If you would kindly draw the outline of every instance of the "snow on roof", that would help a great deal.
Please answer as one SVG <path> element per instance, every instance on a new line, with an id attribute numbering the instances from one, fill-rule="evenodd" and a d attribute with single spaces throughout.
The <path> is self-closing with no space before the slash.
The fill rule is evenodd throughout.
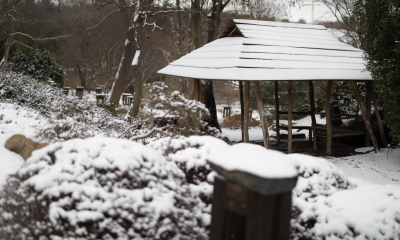
<path id="1" fill-rule="evenodd" d="M 173 62 L 157 72 L 168 75 L 201 79 L 222 80 L 339 80 L 372 80 L 372 76 L 365 68 L 365 62 L 362 57 L 363 51 L 341 42 L 330 34 L 324 26 L 317 25 L 251 20 L 242 20 L 234 19 L 217 40 L 213 41 Z"/>

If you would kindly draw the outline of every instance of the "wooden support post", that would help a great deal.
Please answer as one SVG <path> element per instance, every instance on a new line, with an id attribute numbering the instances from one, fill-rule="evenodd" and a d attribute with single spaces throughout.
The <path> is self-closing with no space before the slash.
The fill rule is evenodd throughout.
<path id="1" fill-rule="evenodd" d="M 374 93 L 373 82 L 371 82 L 370 87 L 371 94 L 371 98 L 373 103 L 374 109 L 377 119 L 380 130 L 380 134 L 385 148 L 386 147 L 388 146 L 388 143 L 386 139 L 383 127 L 383 125 L 379 111 L 379 110 L 375 97 Z"/>
<path id="2" fill-rule="evenodd" d="M 196 84 L 196 101 L 200 101 L 201 88 L 200 81 L 201 80 L 197 79 L 195 80 Z"/>
<path id="3" fill-rule="evenodd" d="M 352 81 L 352 84 L 356 94 L 360 107 L 361 111 L 366 127 L 367 130 L 372 141 L 372 145 L 373 143 L 375 153 L 378 151 L 376 150 L 380 150 L 378 145 L 369 120 L 367 119 L 367 115 L 366 111 L 361 95 L 358 87 L 356 81 Z"/>
<path id="4" fill-rule="evenodd" d="M 265 114 L 264 107 L 261 97 L 261 93 L 259 83 L 258 81 L 253 81 L 255 92 L 257 104 L 261 122 L 263 134 L 264 146 L 268 149 L 270 149 L 270 141 L 269 136 L 267 119 Z"/>
<path id="5" fill-rule="evenodd" d="M 241 122 L 242 128 L 241 127 L 242 138 L 243 143 L 244 141 L 244 109 L 243 92 L 243 85 L 242 81 L 239 81 L 240 100 L 241 112 Z"/>
<path id="6" fill-rule="evenodd" d="M 332 130 L 331 111 L 330 107 L 331 91 L 333 81 L 327 81 L 326 100 L 325 112 L 326 114 L 326 122 L 327 128 L 326 153 L 327 155 L 331 155 L 332 153 Z"/>
<path id="7" fill-rule="evenodd" d="M 275 109 L 276 115 L 275 113 L 276 131 L 276 136 L 277 142 L 279 145 L 280 141 L 280 137 L 279 120 L 279 103 L 278 86 L 278 81 L 275 81 Z"/>
<path id="8" fill-rule="evenodd" d="M 369 122 L 370 122 L 371 112 L 371 100 L 370 81 L 365 81 L 366 97 L 366 101 L 365 105 L 366 109 L 366 115 Z M 371 140 L 369 136 L 370 135 L 366 135 L 365 140 L 365 147 L 367 147 L 371 145 Z"/>
<path id="9" fill-rule="evenodd" d="M 288 153 L 292 153 L 292 81 L 288 81 Z"/>
<path id="10" fill-rule="evenodd" d="M 310 107 L 311 116 L 312 124 L 312 139 L 315 151 L 317 148 L 317 144 L 316 131 L 316 127 L 315 108 L 315 101 L 314 92 L 313 81 L 308 81 L 308 87 L 309 93 L 308 95 Z M 310 141 L 311 140 L 311 136 L 309 136 Z"/>
<path id="11" fill-rule="evenodd" d="M 249 141 L 249 135 L 248 131 L 249 123 L 249 92 L 250 82 L 248 81 L 245 82 L 244 93 L 244 119 L 243 123 L 244 141 L 242 142 L 248 143 Z"/>

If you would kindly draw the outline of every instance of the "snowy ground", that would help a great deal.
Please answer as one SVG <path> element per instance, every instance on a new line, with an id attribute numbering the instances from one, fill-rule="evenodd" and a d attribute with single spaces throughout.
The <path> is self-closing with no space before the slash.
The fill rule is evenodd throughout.
<path id="1" fill-rule="evenodd" d="M 327 159 L 345 172 L 347 176 L 352 178 L 355 181 L 364 181 L 379 184 L 396 184 L 400 185 L 400 148 L 390 149 L 388 155 L 388 148 L 381 149 L 381 152 L 375 153 L 374 154 L 372 147 L 362 148 L 356 150 L 361 154 L 352 156 L 339 158 L 331 157 Z M 231 141 L 238 141 L 242 139 L 241 134 L 241 130 L 239 129 L 234 130 L 223 128 L 222 131 Z M 249 128 L 249 140 L 261 140 L 263 139 L 261 127 Z M 311 117 L 309 116 L 297 121 L 293 121 L 293 125 L 304 126 L 311 126 Z M 240 108 L 237 104 L 232 107 L 232 115 L 240 114 Z M 223 106 L 217 106 L 219 119 L 222 119 Z M 325 118 L 316 117 L 317 124 L 326 124 Z M 257 111 L 253 111 L 252 116 L 259 121 L 259 115 Z M 307 139 L 309 134 L 309 130 L 302 130 L 298 133 L 304 133 Z M 276 136 L 276 132 L 270 129 L 269 132 L 270 136 Z M 280 121 L 281 124 L 287 124 L 287 121 Z M 285 130 L 280 132 L 285 133 Z"/>
<path id="2" fill-rule="evenodd" d="M 355 181 L 365 181 L 380 184 L 395 184 L 400 185 L 400 148 L 392 149 L 388 153 L 388 149 L 383 149 L 378 153 L 371 152 L 371 148 L 364 149 L 359 149 L 360 153 L 359 155 L 341 158 L 328 158 L 328 160 L 340 168 L 350 177 Z M 23 134 L 29 138 L 34 137 L 36 126 L 46 124 L 46 120 L 37 113 L 37 112 L 10 104 L 0 103 L 0 162 L 1 166 L 0 171 L 0 185 L 4 184 L 4 182 L 8 174 L 12 173 L 22 165 L 25 161 L 20 156 L 4 148 L 5 141 L 14 134 Z M 223 133 L 231 140 L 241 140 L 241 129 L 235 130 L 223 129 Z M 262 139 L 262 132 L 260 128 L 253 128 L 249 130 L 250 140 Z M 295 122 L 300 125 L 307 125 L 311 123 L 309 117 Z M 255 110 L 252 117 L 259 118 L 258 114 Z M 323 124 L 324 120 L 317 117 L 317 121 Z M 307 136 L 308 138 L 308 131 L 302 131 Z M 275 135 L 275 132 L 270 131 L 270 135 Z M 220 111 L 218 114 L 222 115 Z"/>
<path id="3" fill-rule="evenodd" d="M 24 162 L 23 158 L 19 155 L 4 148 L 4 145 L 8 138 L 16 134 L 22 134 L 29 138 L 34 140 L 36 126 L 48 123 L 44 118 L 39 115 L 39 113 L 29 109 L 13 105 L 13 104 L 0 103 L 0 172 L 0 186 L 5 182 L 7 175 L 12 173 L 21 166 Z"/>

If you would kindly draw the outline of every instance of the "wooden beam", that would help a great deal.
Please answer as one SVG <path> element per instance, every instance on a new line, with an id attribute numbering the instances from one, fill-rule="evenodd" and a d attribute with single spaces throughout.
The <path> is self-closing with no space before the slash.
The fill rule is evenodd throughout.
<path id="1" fill-rule="evenodd" d="M 367 119 L 367 115 L 365 107 L 358 87 L 356 81 L 352 81 L 352 84 L 356 94 L 360 107 L 362 115 L 364 119 L 365 125 L 373 144 L 375 153 L 378 151 L 376 150 L 380 150 L 378 145 L 369 120 Z"/>
<path id="2" fill-rule="evenodd" d="M 279 103 L 278 86 L 278 81 L 275 81 L 275 107 L 276 115 L 275 113 L 276 125 L 276 135 L 277 143 L 280 143 L 280 137 L 279 120 Z"/>
<path id="3" fill-rule="evenodd" d="M 329 80 L 331 81 L 327 81 L 326 99 L 326 103 L 325 110 L 326 114 L 327 132 L 326 155 L 331 155 L 332 151 L 332 130 L 331 113 L 330 104 L 331 94 L 331 90 L 333 81 Z"/>
<path id="4" fill-rule="evenodd" d="M 292 81 L 288 81 L 288 153 L 292 153 Z"/>
<path id="5" fill-rule="evenodd" d="M 241 130 L 242 136 L 242 140 L 244 143 L 244 110 L 243 93 L 243 86 L 242 81 L 239 81 L 240 100 L 241 112 L 241 124 L 242 126 Z"/>
<path id="6" fill-rule="evenodd" d="M 197 78 L 195 82 L 196 84 L 196 101 L 200 101 L 200 97 L 201 89 L 200 80 L 198 79 Z"/>
<path id="7" fill-rule="evenodd" d="M 270 141 L 269 136 L 267 119 L 265 115 L 264 106 L 261 97 L 261 93 L 259 83 L 258 81 L 253 81 L 258 109 L 260 117 L 260 119 L 262 127 L 264 144 L 265 148 L 270 149 Z"/>
<path id="8" fill-rule="evenodd" d="M 308 81 L 308 96 L 310 108 L 312 124 L 313 127 L 314 125 L 315 123 L 316 125 L 315 110 L 315 101 L 314 92 L 313 81 Z M 315 151 L 317 148 L 316 133 L 316 129 L 314 126 L 312 129 L 312 138 L 313 144 Z M 311 140 L 311 136 L 309 136 L 309 140 Z M 311 131 L 310 132 L 311 134 Z"/>
<path id="9" fill-rule="evenodd" d="M 383 127 L 383 125 L 379 111 L 379 110 L 375 97 L 374 93 L 373 82 L 371 82 L 370 87 L 371 94 L 371 98 L 373 103 L 374 109 L 377 119 L 380 131 L 380 133 L 384 147 L 387 147 L 388 145 L 388 143 L 386 139 Z"/>
<path id="10" fill-rule="evenodd" d="M 366 115 L 369 122 L 370 122 L 371 112 L 371 96 L 370 85 L 370 81 L 365 81 L 366 97 L 365 108 L 366 106 Z M 371 146 L 371 140 L 369 136 L 370 135 L 366 135 L 365 140 L 365 147 Z"/>
<path id="11" fill-rule="evenodd" d="M 244 119 L 243 123 L 244 141 L 242 142 L 248 143 L 249 141 L 249 135 L 248 131 L 249 123 L 249 92 L 250 82 L 248 81 L 245 82 L 244 93 Z"/>

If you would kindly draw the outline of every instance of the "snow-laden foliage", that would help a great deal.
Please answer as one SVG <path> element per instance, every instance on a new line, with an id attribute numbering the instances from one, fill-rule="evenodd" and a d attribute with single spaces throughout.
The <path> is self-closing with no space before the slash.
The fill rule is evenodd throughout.
<path id="1" fill-rule="evenodd" d="M 48 52 L 43 52 L 35 51 L 32 56 L 28 56 L 19 51 L 14 54 L 12 61 L 9 65 L 9 69 L 13 71 L 25 74 L 31 76 L 36 79 L 46 82 L 51 81 L 55 82 L 58 86 L 63 87 L 63 77 L 65 76 L 65 72 L 54 57 Z"/>
<path id="2" fill-rule="evenodd" d="M 91 138 L 83 140 L 72 140 L 51 145 L 34 153 L 25 166 L 18 172 L 18 176 L 11 183 L 18 187 L 18 191 L 4 196 L 0 203 L 0 233 L 2 239 L 22 239 L 26 238 L 39 239 L 208 239 L 209 213 L 203 213 L 204 203 L 186 180 L 185 175 L 176 164 L 150 148 L 131 141 L 108 138 Z"/>
<path id="3" fill-rule="evenodd" d="M 384 239 L 389 240 L 400 239 L 400 190 L 399 186 L 363 185 L 358 186 L 350 181 L 342 171 L 326 160 L 298 154 L 294 154 L 289 157 L 294 159 L 298 167 L 299 177 L 297 185 L 293 191 L 293 199 L 291 229 L 291 238 L 296 240 L 305 239 L 321 240 L 324 239 Z"/>
<path id="4" fill-rule="evenodd" d="M 400 239 L 400 187 L 388 185 L 384 186 L 363 184 L 355 184 L 346 177 L 340 169 L 323 159 L 298 154 L 286 155 L 254 145 L 242 144 L 230 146 L 221 140 L 210 137 L 193 136 L 185 139 L 164 138 L 145 146 L 131 141 L 111 138 L 91 138 L 83 140 L 78 139 L 54 144 L 35 152 L 14 178 L 10 178 L 0 197 L 0 239 L 191 239 L 208 239 L 211 220 L 212 184 L 215 173 L 210 169 L 207 160 L 223 157 L 228 161 L 238 157 L 238 150 L 244 151 L 243 156 L 271 159 L 293 165 L 299 174 L 297 186 L 293 189 L 292 200 L 291 239 L 379 239 L 396 240 Z"/>
<path id="5" fill-rule="evenodd" d="M 81 100 L 71 95 L 64 95 L 61 90 L 50 85 L 27 76 L 10 72 L 5 72 L 0 77 L 0 101 L 12 103 L 31 108 L 36 110 L 49 119 L 50 124 L 39 127 L 40 137 L 49 142 L 62 141 L 74 138 L 85 138 L 99 135 L 114 136 L 130 125 L 126 122 L 114 117 L 106 109 L 97 107 L 95 103 L 85 100 Z"/>
<path id="6" fill-rule="evenodd" d="M 147 84 L 148 89 L 148 94 L 145 101 L 156 109 L 155 113 L 155 117 L 161 119 L 172 119 L 176 120 L 176 124 L 171 126 L 171 131 L 174 131 L 181 135 L 187 136 L 192 135 L 209 135 L 222 138 L 223 137 L 220 131 L 216 128 L 208 126 L 208 124 L 205 120 L 210 116 L 208 109 L 200 102 L 193 100 L 189 100 L 177 91 L 175 91 L 170 94 L 165 93 L 168 86 L 162 82 L 155 82 L 151 84 Z"/>

